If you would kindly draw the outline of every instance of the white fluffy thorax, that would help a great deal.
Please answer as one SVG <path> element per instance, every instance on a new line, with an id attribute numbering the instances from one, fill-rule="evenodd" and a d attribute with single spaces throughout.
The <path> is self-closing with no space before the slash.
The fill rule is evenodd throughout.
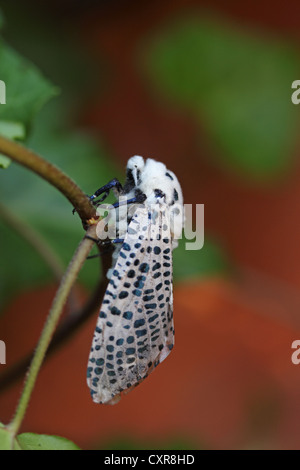
<path id="1" fill-rule="evenodd" d="M 170 219 L 171 231 L 173 242 L 173 248 L 177 247 L 178 243 L 176 240 L 181 236 L 184 220 L 184 216 L 183 199 L 181 187 L 177 178 L 173 172 L 167 169 L 166 165 L 151 158 L 144 160 L 144 158 L 136 155 L 129 159 L 127 165 L 127 183 L 130 179 L 133 185 L 127 195 L 128 198 L 133 198 L 138 190 L 146 196 L 145 204 L 151 208 L 157 204 L 166 206 L 170 213 Z"/>
<path id="2" fill-rule="evenodd" d="M 149 158 L 145 161 L 142 156 L 133 156 L 128 160 L 127 167 L 127 172 L 131 170 L 135 183 L 135 188 L 139 189 L 146 195 L 148 203 L 155 203 L 158 199 L 154 191 L 158 189 L 164 193 L 164 201 L 170 206 L 174 200 L 174 188 L 177 192 L 178 196 L 178 203 L 182 205 L 183 203 L 182 191 L 177 178 L 174 173 L 166 168 L 166 165 L 153 159 Z"/>

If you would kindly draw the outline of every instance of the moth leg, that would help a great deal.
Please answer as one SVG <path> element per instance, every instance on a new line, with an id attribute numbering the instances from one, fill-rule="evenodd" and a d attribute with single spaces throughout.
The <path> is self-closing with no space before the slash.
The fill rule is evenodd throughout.
<path id="1" fill-rule="evenodd" d="M 104 240 L 97 239 L 86 234 L 84 238 L 89 239 L 93 241 L 97 244 L 101 244 L 106 245 L 112 244 L 123 243 L 124 241 L 124 239 L 120 238 L 118 238 L 106 240 L 102 241 Z"/>
<path id="2" fill-rule="evenodd" d="M 85 238 L 91 240 L 95 243 L 98 244 L 100 243 L 100 240 L 95 238 L 88 235 L 85 235 L 84 239 Z M 94 255 L 90 255 L 85 259 L 92 259 L 102 255 L 104 253 L 98 253 Z"/>
<path id="3" fill-rule="evenodd" d="M 130 199 L 124 200 L 120 202 L 115 202 L 115 203 L 111 205 L 115 208 L 129 204 L 140 203 L 140 204 L 144 202 L 146 198 L 146 196 L 142 193 L 141 193 L 136 196 Z"/>
<path id="4" fill-rule="evenodd" d="M 89 196 L 90 201 L 94 201 L 93 204 L 96 205 L 104 201 L 109 194 L 110 190 L 114 188 L 120 193 L 123 189 L 121 184 L 117 178 L 115 178 L 102 187 L 97 190 L 93 195 Z M 99 200 L 95 201 L 93 200 L 102 195 L 103 193 L 103 195 Z"/>
<path id="5" fill-rule="evenodd" d="M 100 243 L 104 246 L 107 246 L 107 249 L 104 251 L 100 253 L 98 253 L 94 255 L 90 255 L 85 259 L 93 259 L 95 258 L 103 255 L 110 252 L 112 249 L 112 245 L 114 244 L 123 243 L 124 241 L 124 239 L 117 238 L 115 239 L 110 240 L 102 241 L 98 239 L 98 240 L 94 238 L 87 235 L 84 237 L 87 238 L 93 241 L 98 244 Z"/>
<path id="6" fill-rule="evenodd" d="M 113 244 L 123 243 L 124 241 L 124 239 L 118 238 L 109 240 L 102 241 L 103 246 L 104 245 Z"/>
<path id="7" fill-rule="evenodd" d="M 105 200 L 105 199 L 109 194 L 109 190 L 106 190 L 104 196 L 97 201 L 93 201 L 94 198 L 98 196 L 93 196 L 95 195 L 90 196 L 86 194 L 87 198 L 91 201 L 94 206 L 98 206 L 99 204 Z M 72 212 L 73 216 L 77 211 L 77 209 L 73 208 Z"/>
<path id="8" fill-rule="evenodd" d="M 86 236 L 83 238 L 89 239 L 93 241 L 97 244 L 99 244 L 100 240 L 95 238 L 88 235 L 84 235 Z"/>
<path id="9" fill-rule="evenodd" d="M 112 250 L 112 246 L 108 246 L 106 250 L 93 255 L 89 255 L 86 259 L 88 260 L 100 257 L 101 256 L 111 252 Z"/>

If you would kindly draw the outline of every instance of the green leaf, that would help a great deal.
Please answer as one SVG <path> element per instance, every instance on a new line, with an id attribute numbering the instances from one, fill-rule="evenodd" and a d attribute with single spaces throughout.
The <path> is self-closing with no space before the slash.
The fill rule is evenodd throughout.
<path id="1" fill-rule="evenodd" d="M 156 87 L 169 98 L 193 112 L 196 119 L 209 133 L 221 165 L 232 170 L 241 170 L 252 178 L 259 180 L 277 176 L 290 167 L 298 132 L 299 109 L 291 103 L 291 84 L 299 75 L 299 54 L 289 45 L 271 38 L 259 37 L 256 31 L 248 33 L 234 25 L 205 19 L 196 15 L 192 18 L 179 19 L 151 40 L 143 54 L 146 59 L 146 70 Z"/>
<path id="2" fill-rule="evenodd" d="M 13 442 L 11 432 L 0 422 L 0 450 L 12 450 L 12 446 L 14 450 L 81 450 L 78 446 L 71 441 L 67 439 L 62 437 L 31 433 L 25 433 L 18 435 Z"/>
<path id="3" fill-rule="evenodd" d="M 50 98 L 58 93 L 58 89 L 48 82 L 34 65 L 22 57 L 0 39 L 0 106 L 0 134 L 5 137 L 16 140 L 26 139 L 26 130 L 30 125 L 33 119 L 40 109 Z M 5 169 L 10 165 L 11 160 L 7 157 L 0 154 L 0 168 Z M 0 15 L 0 27 L 2 17 Z M 3 102 L 5 96 L 5 105 Z"/>
<path id="4" fill-rule="evenodd" d="M 5 428 L 5 427 L 1 422 L 0 425 L 0 450 L 11 450 L 12 444 L 12 436 L 9 430 Z"/>
<path id="5" fill-rule="evenodd" d="M 1 40 L 0 43 L 0 79 L 6 84 L 6 104 L 0 105 L 0 120 L 10 121 L 28 126 L 37 113 L 47 101 L 58 93 L 58 89 L 45 79 L 35 65 L 21 56 L 15 51 Z"/>
<path id="6" fill-rule="evenodd" d="M 202 249 L 200 250 L 186 250 L 185 247 L 186 240 L 180 240 L 179 247 L 175 249 L 173 253 L 173 269 L 175 281 L 180 281 L 196 277 L 205 277 L 218 275 L 225 276 L 230 274 L 231 268 L 230 264 L 225 254 L 217 243 L 211 240 L 206 240 Z"/>
<path id="7" fill-rule="evenodd" d="M 23 124 L 15 122 L 5 121 L 0 121 L 0 134 L 8 138 L 16 140 L 21 140 L 25 138 L 25 128 Z M 5 169 L 10 165 L 11 161 L 9 158 L 4 155 L 0 154 L 0 168 L 4 168 Z"/>
<path id="8" fill-rule="evenodd" d="M 8 168 L 11 163 L 11 160 L 7 157 L 4 155 L 0 154 L 0 168 L 4 169 Z"/>
<path id="9" fill-rule="evenodd" d="M 80 448 L 71 441 L 65 438 L 61 437 L 30 433 L 24 433 L 17 436 L 17 441 L 22 451 L 23 450 L 80 450 Z"/>
<path id="10" fill-rule="evenodd" d="M 15 122 L 9 121 L 0 120 L 0 134 L 10 139 L 17 139 L 21 140 L 25 138 L 25 128 L 23 124 L 19 122 Z"/>

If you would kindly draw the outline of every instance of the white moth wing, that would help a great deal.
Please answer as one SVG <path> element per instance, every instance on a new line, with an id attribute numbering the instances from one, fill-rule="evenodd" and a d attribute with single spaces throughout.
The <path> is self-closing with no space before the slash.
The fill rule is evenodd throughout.
<path id="1" fill-rule="evenodd" d="M 137 209 L 131 221 L 105 294 L 99 315 L 89 358 L 87 382 L 93 399 L 96 403 L 116 403 L 120 398 L 120 393 L 128 391 L 146 378 L 153 369 L 168 356 L 174 344 L 173 307 L 172 274 L 172 246 L 167 205 L 156 204 L 157 208 L 150 212 L 146 206 Z"/>

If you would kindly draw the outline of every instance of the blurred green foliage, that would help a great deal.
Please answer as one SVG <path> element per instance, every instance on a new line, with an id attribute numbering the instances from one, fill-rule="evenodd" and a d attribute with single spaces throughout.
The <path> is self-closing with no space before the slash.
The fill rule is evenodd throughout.
<path id="1" fill-rule="evenodd" d="M 104 450 L 151 450 L 155 449 L 160 450 L 191 450 L 199 448 L 199 444 L 193 443 L 193 440 L 182 436 L 177 436 L 164 441 L 158 440 L 157 441 L 149 440 L 145 441 L 141 440 L 131 439 L 124 437 L 115 438 L 113 441 L 110 441 L 99 447 L 99 450 L 103 449 Z"/>
<path id="2" fill-rule="evenodd" d="M 158 90 L 171 99 L 190 110 L 209 134 L 222 165 L 232 170 L 243 172 L 255 180 L 264 180 L 281 175 L 282 170 L 288 169 L 291 163 L 293 149 L 296 141 L 299 110 L 291 104 L 291 84 L 299 75 L 299 55 L 291 46 L 274 39 L 261 36 L 255 31 L 248 33 L 235 25 L 202 18 L 197 14 L 193 17 L 181 18 L 164 27 L 155 37 L 150 39 L 142 54 L 147 73 Z"/>
<path id="3" fill-rule="evenodd" d="M 26 126 L 28 126 L 36 114 L 49 99 L 58 93 L 58 89 L 42 76 L 36 66 L 21 56 L 1 40 L 0 45 L 0 76 L 6 85 L 6 104 L 0 107 L 0 121 L 18 122 Z"/>
<path id="4" fill-rule="evenodd" d="M 47 101 L 56 94 L 58 93 L 58 89 L 42 76 L 37 67 L 17 53 L 0 38 L 0 79 L 6 84 L 6 104 L 0 105 L 0 132 L 3 136 L 14 139 L 24 139 L 26 134 L 25 129 L 31 125 L 33 119 Z M 7 168 L 11 161 L 5 156 L 0 154 L 0 168 Z M 0 28 L 2 23 L 2 15 L 0 21 Z"/>

